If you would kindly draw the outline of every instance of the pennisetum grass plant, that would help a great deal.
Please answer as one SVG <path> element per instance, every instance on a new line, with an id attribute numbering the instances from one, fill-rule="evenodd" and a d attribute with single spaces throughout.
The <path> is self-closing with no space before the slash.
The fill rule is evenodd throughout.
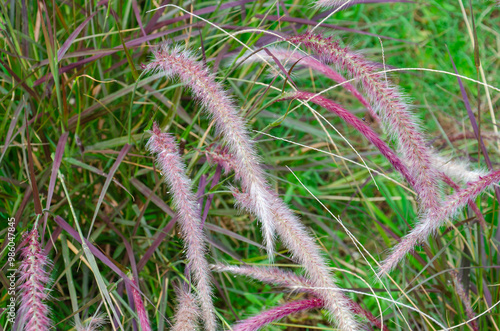
<path id="1" fill-rule="evenodd" d="M 43 331 L 48 330 L 52 327 L 52 322 L 49 316 L 50 311 L 46 303 L 49 295 L 49 290 L 47 286 L 50 280 L 49 274 L 47 268 L 51 263 L 41 247 L 38 230 L 34 228 L 26 234 L 21 246 L 21 263 L 19 269 L 19 275 L 18 286 L 20 297 L 20 304 L 18 314 L 21 318 L 21 325 L 24 325 L 23 331 Z"/>
<path id="2" fill-rule="evenodd" d="M 146 145 L 152 154 L 156 155 L 156 159 L 165 181 L 169 185 L 178 214 L 178 220 L 185 243 L 186 256 L 188 261 L 187 267 L 195 281 L 198 300 L 201 310 L 200 314 L 206 330 L 211 331 L 215 331 L 217 327 L 215 316 L 215 311 L 211 297 L 212 293 L 208 262 L 205 256 L 206 254 L 205 238 L 200 217 L 200 210 L 196 198 L 191 189 L 191 181 L 185 173 L 185 166 L 179 154 L 179 149 L 177 144 L 174 139 L 170 134 L 161 132 L 161 131 L 155 122 L 151 132 L 151 137 Z"/>
<path id="3" fill-rule="evenodd" d="M 246 130 L 246 122 L 238 113 L 231 99 L 221 85 L 215 81 L 214 77 L 203 64 L 195 60 L 194 55 L 177 47 L 172 47 L 164 44 L 153 51 L 154 58 L 144 69 L 154 72 L 158 72 L 165 77 L 171 77 L 176 76 L 190 88 L 203 107 L 214 119 L 217 129 L 223 136 L 234 159 L 235 173 L 240 180 L 245 202 L 240 205 L 257 216 L 263 225 L 268 252 L 272 258 L 273 235 L 275 230 L 298 263 L 302 265 L 307 273 L 318 289 L 318 295 L 324 301 L 324 305 L 332 322 L 341 330 L 357 330 L 359 327 L 354 315 L 348 307 L 348 302 L 337 286 L 332 275 L 329 271 L 318 246 L 308 232 L 295 215 L 277 195 L 269 187 L 252 142 Z M 164 173 L 170 170 L 165 166 L 167 162 L 160 161 L 160 165 L 165 176 L 169 177 L 168 182 L 175 176 Z M 151 148 L 157 144 L 149 143 L 150 149 L 154 152 L 169 155 L 160 148 Z M 174 196 L 178 187 L 171 185 Z M 191 244 L 200 245 L 194 242 L 187 242 L 187 250 Z"/>
<path id="4" fill-rule="evenodd" d="M 377 133 L 370 128 L 366 123 L 333 101 L 322 96 L 313 93 L 301 91 L 297 91 L 285 96 L 280 100 L 295 99 L 316 104 L 324 108 L 334 114 L 338 116 L 347 123 L 351 125 L 375 146 L 376 146 L 383 156 L 385 156 L 394 168 L 407 180 L 410 185 L 415 186 L 415 180 L 409 172 L 406 166 L 391 148 L 379 137 Z"/>

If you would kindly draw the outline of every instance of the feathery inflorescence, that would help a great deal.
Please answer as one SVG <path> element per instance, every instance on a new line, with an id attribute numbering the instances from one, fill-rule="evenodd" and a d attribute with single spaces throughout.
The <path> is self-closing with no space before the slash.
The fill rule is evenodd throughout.
<path id="1" fill-rule="evenodd" d="M 189 262 L 188 266 L 194 279 L 198 293 L 198 297 L 201 310 L 201 314 L 206 330 L 213 331 L 216 329 L 215 311 L 211 296 L 212 292 L 211 287 L 209 268 L 205 255 L 206 255 L 205 239 L 200 218 L 200 211 L 196 198 L 191 189 L 191 180 L 185 175 L 185 166 L 181 159 L 178 147 L 173 137 L 167 133 L 162 133 L 156 123 L 153 123 L 152 135 L 147 145 L 151 153 L 156 155 L 156 159 L 166 183 L 170 186 L 174 204 L 177 210 L 179 223 L 181 228 L 181 232 L 185 242 L 186 256 Z"/>
<path id="2" fill-rule="evenodd" d="M 294 65 L 296 64 L 301 65 L 316 71 L 324 75 L 334 81 L 340 84 L 349 91 L 360 101 L 362 105 L 366 107 L 370 114 L 374 119 L 379 120 L 378 116 L 373 109 L 370 104 L 359 91 L 342 76 L 331 67 L 323 63 L 310 55 L 305 55 L 295 50 L 290 50 L 283 48 L 272 48 L 268 50 L 275 58 L 282 62 Z M 262 52 L 260 52 L 258 57 L 256 53 L 245 60 L 256 62 L 259 62 L 265 60 L 272 63 L 272 57 Z M 278 69 L 273 68 L 274 70 Z"/>
<path id="3" fill-rule="evenodd" d="M 317 0 L 315 4 L 315 7 L 320 8 L 325 8 L 338 7 L 344 4 L 354 3 L 357 1 L 355 0 Z"/>
<path id="4" fill-rule="evenodd" d="M 416 245 L 420 243 L 434 233 L 440 227 L 445 224 L 446 220 L 453 217 L 467 204 L 472 201 L 481 193 L 492 186 L 496 184 L 500 181 L 500 170 L 488 174 L 473 182 L 468 183 L 466 187 L 457 191 L 446 199 L 441 207 L 430 211 L 424 216 L 415 228 L 394 247 L 389 257 L 385 260 L 380 269 L 379 274 L 382 275 L 390 271 L 404 258 L 407 253 L 411 252 Z"/>
<path id="5" fill-rule="evenodd" d="M 193 331 L 198 329 L 198 325 L 199 311 L 196 301 L 190 290 L 189 286 L 181 285 L 177 291 L 177 300 L 178 302 L 176 312 L 174 318 L 174 324 L 171 330 L 174 331 Z"/>
<path id="6" fill-rule="evenodd" d="M 330 319 L 341 330 L 357 330 L 359 327 L 357 322 L 349 307 L 349 301 L 341 292 L 340 288 L 337 286 L 333 276 L 329 271 L 317 245 L 306 229 L 295 215 L 288 207 L 274 192 L 270 192 L 273 197 L 272 203 L 273 209 L 272 211 L 276 218 L 276 229 L 285 245 L 291 252 L 295 260 L 303 266 L 312 283 L 316 289 L 316 295 L 324 301 L 324 308 L 328 311 Z M 238 204 L 243 208 L 255 214 L 255 208 L 248 194 L 233 190 L 233 194 Z"/>
<path id="7" fill-rule="evenodd" d="M 230 151 L 234 156 L 235 163 L 242 175 L 240 179 L 242 187 L 251 195 L 257 206 L 257 216 L 261 222 L 268 252 L 272 260 L 273 252 L 274 231 L 273 216 L 270 211 L 267 182 L 247 130 L 245 120 L 239 115 L 233 102 L 224 89 L 215 79 L 214 75 L 200 62 L 195 60 L 193 54 L 178 47 L 172 47 L 164 44 L 153 51 L 154 58 L 144 69 L 160 73 L 165 77 L 178 76 L 182 83 L 190 87 L 193 93 L 205 109 L 213 118 L 219 131 L 228 145 Z"/>
<path id="8" fill-rule="evenodd" d="M 302 276 L 297 275 L 290 271 L 285 271 L 278 268 L 272 267 L 237 266 L 233 266 L 219 263 L 211 266 L 213 271 L 220 272 L 227 272 L 248 277 L 273 285 L 281 286 L 287 288 L 292 291 L 303 292 L 317 296 L 316 289 L 313 283 L 308 279 Z M 351 310 L 358 315 L 364 316 L 372 323 L 380 329 L 387 330 L 387 327 L 382 325 L 379 319 L 375 317 L 372 313 L 364 309 L 357 303 L 347 298 Z M 323 300 L 320 305 L 324 305 Z"/>
<path id="9" fill-rule="evenodd" d="M 139 323 L 141 327 L 142 331 L 149 331 L 153 330 L 151 328 L 149 319 L 142 299 L 141 294 L 135 287 L 131 286 L 132 290 L 133 299 L 136 311 L 139 319 Z M 138 284 L 133 277 L 130 277 L 132 281 L 132 282 L 138 289 Z"/>
<path id="10" fill-rule="evenodd" d="M 309 310 L 322 308 L 324 302 L 320 299 L 317 298 L 313 299 L 309 299 L 290 302 L 280 306 L 272 308 L 248 319 L 241 321 L 232 328 L 233 331 L 256 331 L 273 322 L 281 319 L 289 315 L 300 312 Z"/>
<path id="11" fill-rule="evenodd" d="M 434 159 L 435 168 L 443 173 L 449 177 L 453 178 L 463 183 L 466 183 L 478 180 L 481 177 L 487 175 L 488 172 L 482 169 L 476 169 L 472 170 L 468 167 L 471 165 L 464 161 L 456 161 L 444 158 L 436 155 Z"/>
<path id="12" fill-rule="evenodd" d="M 214 272 L 227 272 L 259 280 L 259 281 L 273 285 L 277 285 L 302 292 L 314 293 L 314 283 L 310 280 L 302 276 L 297 275 L 292 272 L 273 267 L 239 266 L 235 266 L 218 263 L 210 266 Z"/>
<path id="13" fill-rule="evenodd" d="M 415 186 L 415 180 L 409 172 L 407 168 L 400 158 L 396 154 L 367 124 L 360 119 L 331 100 L 319 95 L 308 92 L 298 91 L 286 96 L 282 99 L 297 99 L 303 101 L 309 101 L 322 107 L 335 114 L 352 126 L 359 132 L 365 136 L 368 140 L 378 148 L 382 155 L 384 155 L 396 170 L 400 172 L 410 185 Z"/>
<path id="14" fill-rule="evenodd" d="M 379 66 L 365 59 L 361 54 L 353 52 L 348 47 L 341 47 L 338 41 L 334 41 L 331 37 L 325 38 L 320 35 L 308 33 L 288 38 L 291 43 L 300 43 L 314 51 L 323 61 L 336 65 L 338 69 L 343 70 L 360 82 L 373 107 L 380 116 L 382 122 L 388 133 L 398 141 L 398 150 L 410 173 L 411 177 L 415 179 L 414 187 L 419 193 L 421 211 L 428 211 L 439 207 L 438 173 L 432 163 L 432 154 L 426 146 L 424 136 L 419 129 L 417 120 L 409 110 L 403 96 L 397 87 L 390 84 L 384 73 L 378 72 Z"/>
<path id="15" fill-rule="evenodd" d="M 106 318 L 105 314 L 102 314 L 97 316 L 93 316 L 90 320 L 83 323 L 83 325 L 75 326 L 76 331 L 97 331 L 101 329 L 107 322 L 107 318 Z"/>
<path id="16" fill-rule="evenodd" d="M 235 173 L 242 183 L 242 192 L 245 196 L 246 203 L 244 207 L 257 216 L 263 224 L 268 250 L 272 251 L 272 240 L 275 227 L 284 243 L 290 250 L 297 262 L 302 265 L 317 288 L 322 288 L 319 292 L 331 319 L 342 330 L 358 330 L 358 325 L 354 316 L 348 307 L 346 300 L 333 280 L 333 276 L 329 271 L 317 245 L 300 221 L 288 207 L 268 186 L 251 141 L 245 127 L 246 123 L 236 110 L 231 100 L 220 84 L 216 83 L 213 75 L 209 73 L 208 69 L 199 62 L 194 60 L 190 53 L 164 45 L 155 51 L 153 60 L 145 69 L 160 72 L 166 77 L 179 76 L 182 82 L 191 88 L 195 96 L 199 99 L 203 106 L 213 117 L 219 130 L 228 144 L 229 150 L 234 157 Z M 172 191 L 178 190 L 173 186 Z"/>
<path id="17" fill-rule="evenodd" d="M 18 315 L 24 317 L 23 322 L 25 331 L 42 331 L 51 329 L 52 322 L 49 317 L 49 309 L 45 301 L 47 300 L 49 289 L 47 288 L 50 278 L 46 268 L 50 265 L 50 261 L 41 248 L 37 229 L 34 229 L 27 234 L 22 243 L 21 255 L 22 261 L 19 270 L 20 277 L 18 281 L 18 285 L 20 296 L 20 305 Z"/>

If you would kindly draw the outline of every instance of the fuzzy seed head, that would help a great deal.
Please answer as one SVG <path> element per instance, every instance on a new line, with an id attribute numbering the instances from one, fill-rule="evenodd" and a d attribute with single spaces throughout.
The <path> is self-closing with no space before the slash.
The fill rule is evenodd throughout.
<path id="1" fill-rule="evenodd" d="M 207 252 L 205 244 L 205 237 L 203 233 L 199 207 L 195 196 L 191 189 L 191 180 L 185 175 L 185 166 L 180 156 L 178 147 L 174 139 L 170 134 L 161 132 L 157 124 L 153 123 L 152 135 L 147 144 L 147 146 L 151 153 L 156 155 L 158 166 L 162 173 L 164 179 L 171 189 L 174 205 L 178 214 L 178 222 L 181 228 L 181 233 L 184 240 L 186 255 L 191 273 L 195 282 L 198 293 L 198 302 L 201 308 L 201 315 L 206 330 L 211 331 L 216 331 L 215 309 L 212 300 L 212 293 L 209 269 L 208 263 L 206 257 Z"/>
<path id="2" fill-rule="evenodd" d="M 133 299 L 136 310 L 139 320 L 139 324 L 141 327 L 142 331 L 149 331 L 153 330 L 151 328 L 149 319 L 142 299 L 141 294 L 135 287 L 132 287 L 132 291 Z M 138 285 L 136 281 L 131 277 L 132 283 L 137 287 L 139 286 Z"/>
<path id="3" fill-rule="evenodd" d="M 339 71 L 345 71 L 351 78 L 356 78 L 371 102 L 373 108 L 379 115 L 386 130 L 398 143 L 398 152 L 408 168 L 411 177 L 415 179 L 414 187 L 419 194 L 421 212 L 425 212 L 437 208 L 440 204 L 438 181 L 439 175 L 432 162 L 432 154 L 426 146 L 426 141 L 420 129 L 419 122 L 415 116 L 410 112 L 406 99 L 399 89 L 388 81 L 385 74 L 380 72 L 378 65 L 365 59 L 362 55 L 340 45 L 339 41 L 314 34 L 308 33 L 288 38 L 291 43 L 300 43 L 311 49 L 326 63 L 334 64 Z"/>
<path id="4" fill-rule="evenodd" d="M 257 212 L 257 216 L 261 223 L 268 252 L 271 259 L 275 256 L 273 247 L 275 227 L 272 216 L 269 212 L 269 200 L 266 196 L 268 184 L 251 140 L 246 128 L 246 122 L 237 110 L 232 100 L 222 86 L 218 83 L 205 65 L 195 59 L 193 54 L 178 47 L 172 47 L 164 44 L 153 51 L 154 59 L 146 66 L 146 70 L 159 73 L 166 78 L 177 77 L 192 90 L 193 94 L 200 103 L 205 111 L 212 116 L 215 121 L 218 132 L 222 134 L 230 153 L 233 155 L 235 165 L 239 171 L 241 184 L 245 191 L 252 195 L 254 201 L 260 203 Z"/>
<path id="5" fill-rule="evenodd" d="M 20 306 L 18 312 L 19 316 L 24 316 L 24 331 L 42 331 L 50 329 L 52 322 L 49 317 L 49 309 L 46 303 L 49 293 L 47 286 L 50 280 L 49 275 L 46 269 L 51 263 L 41 248 L 38 231 L 34 228 L 31 232 L 27 233 L 22 243 L 21 256 L 22 261 L 19 270 L 20 277 L 18 281 L 18 287 L 20 295 Z"/>

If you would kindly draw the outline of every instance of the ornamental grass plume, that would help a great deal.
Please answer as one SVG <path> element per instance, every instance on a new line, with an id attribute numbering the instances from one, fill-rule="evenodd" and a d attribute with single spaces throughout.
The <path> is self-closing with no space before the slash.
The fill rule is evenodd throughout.
<path id="1" fill-rule="evenodd" d="M 353 4 L 357 2 L 354 0 L 317 0 L 315 4 L 315 7 L 320 8 L 327 8 L 338 7 L 342 5 L 351 3 Z"/>
<path id="2" fill-rule="evenodd" d="M 157 124 L 153 123 L 152 135 L 147 144 L 148 149 L 152 154 L 156 154 L 156 160 L 164 178 L 165 182 L 169 185 L 173 197 L 173 201 L 178 213 L 178 219 L 185 244 L 186 256 L 189 262 L 187 267 L 190 271 L 195 283 L 198 294 L 198 300 L 201 310 L 201 314 L 206 330 L 212 331 L 216 331 L 215 309 L 211 298 L 212 293 L 208 263 L 205 256 L 207 253 L 205 245 L 205 238 L 200 217 L 200 212 L 196 197 L 191 189 L 191 180 L 185 175 L 185 166 L 181 159 L 178 146 L 173 138 L 170 134 L 161 132 Z"/>
<path id="3" fill-rule="evenodd" d="M 325 38 L 320 35 L 308 33 L 288 38 L 291 43 L 300 43 L 314 51 L 323 61 L 336 65 L 338 69 L 347 72 L 349 76 L 358 80 L 375 110 L 380 116 L 382 123 L 389 134 L 398 141 L 398 151 L 410 172 L 410 176 L 415 179 L 414 189 L 420 193 L 419 197 L 421 210 L 426 212 L 437 208 L 440 204 L 438 185 L 438 173 L 432 162 L 432 154 L 426 146 L 426 140 L 419 128 L 418 121 L 410 111 L 404 97 L 397 87 L 392 85 L 386 78 L 385 73 L 377 72 L 379 66 L 367 60 L 360 54 L 352 51 L 346 47 L 341 47 L 338 41 L 334 41 L 331 37 Z"/>
<path id="4" fill-rule="evenodd" d="M 76 331 L 97 331 L 101 329 L 107 322 L 107 319 L 105 314 L 101 314 L 97 316 L 92 316 L 89 321 L 84 321 L 83 325 L 75 326 Z"/>
<path id="5" fill-rule="evenodd" d="M 272 285 L 276 285 L 284 287 L 292 291 L 302 292 L 317 296 L 314 284 L 308 279 L 302 276 L 297 275 L 290 271 L 285 271 L 281 269 L 272 267 L 238 266 L 233 266 L 219 263 L 211 266 L 213 271 L 220 272 L 227 272 L 252 278 Z M 379 319 L 375 317 L 372 313 L 364 309 L 359 304 L 347 298 L 350 308 L 355 314 L 363 316 L 378 328 L 388 331 L 387 327 L 382 325 Z M 265 315 L 259 317 L 255 316 L 239 323 L 238 326 L 245 325 L 248 321 L 248 326 L 257 325 L 256 321 L 264 322 L 270 320 L 268 317 L 273 314 L 264 313 L 258 315 Z M 305 304 L 302 310 L 316 308 L 321 309 L 325 303 L 321 300 L 315 302 L 314 308 Z"/>
<path id="6" fill-rule="evenodd" d="M 442 172 L 446 175 L 462 183 L 466 183 L 478 180 L 481 177 L 486 175 L 488 172 L 482 169 L 477 169 L 471 170 L 468 162 L 462 161 L 455 161 L 439 156 L 435 156 L 434 160 L 436 169 Z"/>
<path id="7" fill-rule="evenodd" d="M 453 282 L 455 286 L 457 295 L 458 295 L 464 305 L 466 314 L 470 321 L 468 324 L 472 327 L 473 331 L 478 331 L 479 329 L 475 312 L 474 312 L 470 303 L 470 299 L 468 293 L 465 291 L 458 273 L 456 270 L 451 270 L 450 275 L 452 276 Z"/>
<path id="8" fill-rule="evenodd" d="M 383 275 L 391 270 L 404 258 L 406 254 L 412 251 L 415 246 L 436 232 L 441 226 L 445 224 L 446 220 L 453 217 L 467 204 L 475 199 L 482 192 L 496 184 L 500 181 L 500 170 L 489 173 L 476 181 L 468 183 L 466 187 L 458 190 L 447 198 L 441 207 L 430 211 L 422 217 L 418 225 L 395 246 L 389 256 L 382 264 L 379 271 L 379 275 Z"/>
<path id="9" fill-rule="evenodd" d="M 149 319 L 142 299 L 141 294 L 135 287 L 140 288 L 139 287 L 138 284 L 132 276 L 130 278 L 134 286 L 136 287 L 131 286 L 132 290 L 133 299 L 135 307 L 138 317 L 139 321 L 139 325 L 141 326 L 142 331 L 149 331 L 153 330 L 151 328 Z"/>
<path id="10" fill-rule="evenodd" d="M 317 245 L 306 229 L 295 215 L 288 207 L 269 187 L 246 129 L 246 122 L 238 113 L 233 103 L 221 85 L 216 82 L 213 76 L 203 64 L 195 60 L 192 54 L 177 47 L 173 48 L 164 45 L 154 51 L 155 58 L 145 69 L 158 72 L 167 77 L 178 76 L 183 83 L 189 86 L 206 111 L 212 115 L 218 129 L 222 134 L 234 159 L 236 177 L 240 179 L 242 190 L 247 198 L 248 203 L 244 206 L 259 219 L 263 225 L 268 252 L 272 253 L 272 246 L 273 234 L 275 229 L 298 263 L 302 265 L 311 279 L 318 288 L 322 288 L 320 298 L 324 300 L 326 308 L 333 323 L 337 325 L 341 330 L 358 330 L 358 325 L 332 275 L 329 271 Z M 179 189 L 173 186 L 172 191 Z M 166 176 L 175 177 L 171 174 Z"/>
<path id="11" fill-rule="evenodd" d="M 49 317 L 49 308 L 45 302 L 48 298 L 49 294 L 49 290 L 47 286 L 50 280 L 47 268 L 51 263 L 41 247 L 38 231 L 35 227 L 32 231 L 27 233 L 22 243 L 21 256 L 22 261 L 19 270 L 20 277 L 18 281 L 18 286 L 20 297 L 20 304 L 18 314 L 22 319 L 20 324 L 24 326 L 24 331 L 45 331 L 51 328 L 52 322 Z"/>
<path id="12" fill-rule="evenodd" d="M 234 331 L 256 331 L 273 322 L 292 314 L 313 309 L 320 309 L 324 304 L 322 300 L 317 298 L 312 299 L 300 300 L 287 303 L 281 306 L 275 307 L 242 321 L 238 322 L 232 329 Z"/>
<path id="13" fill-rule="evenodd" d="M 234 155 L 235 163 L 241 170 L 241 184 L 245 191 L 250 193 L 258 206 L 257 213 L 258 218 L 262 224 L 263 232 L 269 256 L 273 259 L 273 251 L 274 231 L 273 216 L 270 211 L 267 182 L 247 130 L 245 120 L 239 115 L 233 102 L 222 86 L 202 63 L 194 59 L 194 55 L 190 52 L 177 47 L 172 47 L 164 44 L 153 51 L 154 59 L 146 66 L 145 70 L 162 73 L 161 75 L 168 78 L 178 76 L 182 82 L 190 88 L 207 113 L 213 117 L 218 130 L 223 136 L 225 141 L 228 145 L 230 152 Z"/>
<path id="14" fill-rule="evenodd" d="M 183 284 L 178 288 L 176 292 L 177 296 L 177 302 L 178 302 L 174 319 L 174 324 L 171 330 L 174 331 L 192 331 L 198 329 L 198 324 L 197 322 L 200 316 L 199 310 L 194 297 L 190 290 L 190 288 L 187 284 Z"/>

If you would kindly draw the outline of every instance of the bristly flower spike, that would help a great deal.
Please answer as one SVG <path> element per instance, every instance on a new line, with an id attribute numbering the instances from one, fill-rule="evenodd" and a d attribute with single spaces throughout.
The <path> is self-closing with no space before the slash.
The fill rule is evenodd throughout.
<path id="1" fill-rule="evenodd" d="M 391 254 L 383 263 L 379 271 L 380 276 L 387 273 L 395 267 L 407 254 L 413 250 L 415 246 L 436 232 L 441 226 L 445 224 L 446 220 L 453 217 L 467 204 L 472 201 L 482 192 L 496 184 L 500 181 L 500 170 L 492 172 L 476 181 L 468 183 L 466 187 L 449 196 L 444 202 L 442 206 L 427 213 L 413 230 L 400 241 L 393 249 Z"/>
<path id="2" fill-rule="evenodd" d="M 236 166 L 241 169 L 241 184 L 244 190 L 251 195 L 257 206 L 257 217 L 261 221 L 269 257 L 273 258 L 274 225 L 269 203 L 271 199 L 268 193 L 266 180 L 253 146 L 253 143 L 247 131 L 245 120 L 239 115 L 233 102 L 224 89 L 215 79 L 214 75 L 200 62 L 195 60 L 193 54 L 178 47 L 172 47 L 164 44 L 153 51 L 154 59 L 146 66 L 146 70 L 159 73 L 163 76 L 169 78 L 177 75 L 182 82 L 190 88 L 203 107 L 214 119 L 218 130 L 223 136 L 234 158 Z"/>
<path id="3" fill-rule="evenodd" d="M 141 327 L 142 331 L 152 331 L 149 319 L 144 304 L 141 294 L 136 288 L 131 286 L 132 288 L 132 294 L 135 307 L 139 319 L 139 323 Z M 132 276 L 130 278 L 134 286 L 135 285 L 138 289 L 138 284 Z"/>
<path id="4" fill-rule="evenodd" d="M 386 74 L 378 72 L 379 66 L 367 60 L 360 54 L 352 51 L 346 47 L 341 47 L 338 41 L 318 35 L 308 33 L 288 38 L 291 43 L 300 43 L 311 49 L 326 62 L 336 65 L 339 70 L 343 70 L 359 81 L 376 111 L 380 116 L 386 131 L 398 141 L 398 150 L 410 173 L 411 177 L 415 179 L 415 188 L 419 193 L 421 211 L 428 211 L 439 207 L 440 203 L 438 184 L 439 175 L 432 162 L 432 154 L 426 146 L 425 138 L 419 128 L 418 121 L 410 111 L 404 97 L 397 87 L 392 85 L 386 78 Z"/>
<path id="5" fill-rule="evenodd" d="M 198 299 L 201 309 L 201 314 L 206 330 L 211 331 L 216 331 L 215 311 L 212 300 L 212 292 L 210 279 L 209 266 L 206 257 L 205 239 L 200 218 L 200 211 L 196 197 L 191 189 L 191 180 L 185 175 L 185 166 L 179 154 L 179 149 L 173 137 L 167 133 L 162 133 L 156 123 L 153 123 L 152 135 L 147 144 L 148 149 L 151 153 L 156 155 L 157 162 L 166 183 L 170 186 L 174 204 L 177 210 L 178 218 L 185 244 L 186 256 L 189 263 L 189 267 L 198 292 Z"/>
<path id="6" fill-rule="evenodd" d="M 177 294 L 177 303 L 178 301 L 176 312 L 174 318 L 174 324 L 171 331 L 191 331 L 198 330 L 198 321 L 200 313 L 198 308 L 196 304 L 196 301 L 190 289 L 186 284 L 182 284 L 176 292 Z"/>
<path id="7" fill-rule="evenodd" d="M 89 320 L 84 322 L 83 325 L 75 326 L 76 331 L 97 331 L 101 329 L 107 322 L 107 319 L 105 314 L 101 314 L 97 316 L 92 316 Z"/>
<path id="8" fill-rule="evenodd" d="M 342 331 L 359 329 L 357 322 L 340 290 L 335 283 L 333 276 L 328 269 L 317 245 L 306 229 L 295 215 L 288 207 L 268 186 L 251 141 L 247 132 L 245 120 L 239 115 L 230 99 L 220 84 L 216 83 L 214 77 L 203 64 L 194 60 L 191 54 L 176 48 L 172 49 L 165 45 L 154 52 L 155 59 L 147 66 L 148 70 L 161 72 L 165 77 L 179 76 L 182 82 L 191 88 L 194 94 L 201 102 L 203 106 L 213 117 L 219 130 L 228 144 L 230 153 L 234 155 L 236 177 L 241 178 L 242 190 L 247 198 L 248 203 L 244 207 L 257 216 L 263 225 L 268 252 L 272 253 L 273 247 L 272 243 L 274 230 L 278 232 L 283 242 L 290 250 L 296 261 L 302 265 L 316 287 L 321 288 L 320 295 L 324 302 L 330 318 Z"/>
<path id="9" fill-rule="evenodd" d="M 329 271 L 319 248 L 304 226 L 293 212 L 274 192 L 270 192 L 273 197 L 272 204 L 273 208 L 272 211 L 276 218 L 277 230 L 282 240 L 292 253 L 294 259 L 303 266 L 313 285 L 319 298 L 323 300 L 323 307 L 328 311 L 328 315 L 331 321 L 342 331 L 353 330 L 358 330 L 359 326 L 352 312 L 349 308 L 349 301 L 342 293 L 340 288 L 336 285 L 336 281 L 334 277 Z M 245 192 L 238 192 L 233 189 L 233 194 L 239 206 L 255 214 L 255 207 L 252 200 Z"/>
<path id="10" fill-rule="evenodd" d="M 52 323 L 49 317 L 49 308 L 45 302 L 48 298 L 49 289 L 47 288 L 50 278 L 46 269 L 51 264 L 41 247 L 39 240 L 39 235 L 37 229 L 33 229 L 31 232 L 27 233 L 22 244 L 21 255 L 22 261 L 19 270 L 20 277 L 18 281 L 19 287 L 20 299 L 19 316 L 24 316 L 23 322 L 25 331 L 45 331 L 51 328 Z"/>
<path id="11" fill-rule="evenodd" d="M 318 296 L 313 282 L 305 277 L 297 275 L 290 271 L 272 267 L 238 266 L 227 265 L 219 263 L 211 266 L 212 270 L 219 272 L 227 272 L 252 278 L 272 285 L 276 285 L 284 287 L 292 291 L 307 293 L 316 296 Z M 382 325 L 379 319 L 374 316 L 371 312 L 364 309 L 354 301 L 347 298 L 351 310 L 356 314 L 364 316 L 373 324 L 384 331 L 388 331 L 387 325 Z M 315 302 L 318 306 L 309 308 L 322 308 L 325 303 L 321 300 Z M 251 326 L 253 317 L 247 320 Z M 257 318 L 253 321 L 261 319 Z"/>
<path id="12" fill-rule="evenodd" d="M 314 299 L 309 299 L 290 302 L 280 306 L 272 308 L 252 317 L 237 323 L 232 329 L 234 331 L 256 331 L 275 321 L 279 320 L 289 315 L 308 310 L 322 308 L 323 304 L 322 300 L 316 298 Z"/>

